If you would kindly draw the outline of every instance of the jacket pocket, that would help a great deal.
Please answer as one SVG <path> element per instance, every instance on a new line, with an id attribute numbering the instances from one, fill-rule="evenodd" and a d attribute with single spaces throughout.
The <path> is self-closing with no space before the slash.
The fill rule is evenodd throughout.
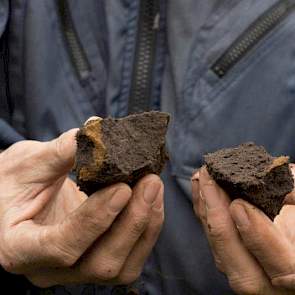
<path id="1" fill-rule="evenodd" d="M 20 1 L 11 1 L 11 10 L 9 26 L 10 32 L 9 48 L 10 52 L 9 75 L 12 85 L 10 94 L 13 105 L 13 115 L 12 124 L 22 134 L 29 138 L 41 140 L 48 140 L 68 129 L 79 126 L 90 116 L 97 114 L 101 116 L 105 115 L 105 92 L 107 77 L 107 59 L 103 48 L 106 46 L 104 36 L 107 32 L 101 23 L 104 19 L 104 10 L 99 8 L 103 1 L 67 1 L 63 3 L 70 7 L 63 6 L 58 10 L 61 1 Z"/>
<path id="2" fill-rule="evenodd" d="M 258 5 L 255 1 L 250 2 L 240 1 L 241 5 L 235 7 L 226 20 L 222 20 L 211 30 L 217 30 L 208 33 L 206 43 L 201 47 L 196 43 L 191 56 L 191 60 L 184 87 L 182 101 L 179 103 L 169 149 L 173 151 L 172 160 L 174 175 L 189 177 L 194 168 L 200 167 L 203 161 L 202 155 L 223 147 L 234 146 L 247 141 L 253 141 L 264 146 L 273 154 L 287 154 L 295 159 L 295 154 L 291 147 L 295 145 L 292 127 L 295 123 L 295 71 L 295 46 L 294 42 L 295 34 L 294 2 L 281 0 L 270 7 L 268 1 L 260 1 L 264 6 L 260 13 L 253 17 L 256 12 Z M 248 11 L 244 12 L 243 5 L 248 5 Z"/>
<path id="3" fill-rule="evenodd" d="M 80 41 L 72 18 L 68 0 L 61 0 L 57 2 L 60 21 L 62 33 L 64 37 L 64 40 L 66 44 L 67 51 L 69 55 L 71 61 L 77 75 L 81 83 L 88 79 L 91 69 L 89 61 L 86 55 L 83 47 Z"/>
<path id="4" fill-rule="evenodd" d="M 105 21 L 105 13 L 103 1 L 89 1 L 85 4 L 79 1 L 59 0 L 54 2 L 57 12 L 57 19 L 59 26 L 59 31 L 62 43 L 69 66 L 73 74 L 72 78 L 81 93 L 87 96 L 87 100 L 91 103 L 93 108 L 101 115 L 104 108 L 104 101 L 107 78 L 107 67 L 108 59 L 106 39 L 107 30 Z"/>
<path id="5" fill-rule="evenodd" d="M 190 58 L 187 72 L 184 84 L 182 109 L 181 112 L 192 119 L 196 118 L 203 109 L 213 102 L 215 98 L 241 76 L 243 76 L 263 58 L 271 59 L 272 55 L 276 55 L 275 48 L 285 46 L 291 42 L 286 39 L 294 32 L 294 20 L 292 17 L 295 11 L 295 1 L 280 0 L 276 1 L 274 5 L 270 6 L 269 1 L 247 3 L 242 1 L 217 23 L 207 34 L 208 36 L 202 40 L 197 38 Z"/>
<path id="6" fill-rule="evenodd" d="M 270 8 L 253 23 L 246 29 L 222 55 L 213 65 L 210 69 L 220 78 L 224 77 L 243 57 L 244 57 L 269 33 L 286 18 L 289 14 L 293 12 L 295 8 L 295 1 L 282 0 L 277 3 Z"/>

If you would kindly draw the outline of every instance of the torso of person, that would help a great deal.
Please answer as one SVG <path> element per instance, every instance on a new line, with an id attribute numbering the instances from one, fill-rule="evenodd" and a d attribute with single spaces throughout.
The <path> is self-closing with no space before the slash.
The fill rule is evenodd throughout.
<path id="1" fill-rule="evenodd" d="M 122 117 L 132 112 L 156 109 L 169 112 L 172 116 L 167 142 L 170 158 L 162 175 L 165 185 L 165 200 L 166 220 L 160 237 L 148 261 L 138 284 L 142 294 L 161 295 L 187 295 L 194 294 L 227 295 L 232 293 L 226 279 L 216 268 L 200 224 L 192 210 L 190 178 L 194 169 L 201 166 L 204 153 L 250 141 L 263 145 L 274 155 L 285 154 L 295 161 L 295 1 L 272 0 L 248 1 L 237 0 L 211 1 L 189 0 L 88 0 L 82 1 L 22 0 L 4 1 L 0 3 L 0 31 L 8 30 L 9 63 L 8 67 L 9 89 L 10 125 L 24 138 L 42 140 L 48 140 L 68 129 L 79 126 L 92 115 Z M 93 286 L 88 288 L 88 294 L 122 294 L 122 289 Z M 53 294 L 84 294 L 82 286 L 74 288 L 60 287 L 51 288 Z"/>

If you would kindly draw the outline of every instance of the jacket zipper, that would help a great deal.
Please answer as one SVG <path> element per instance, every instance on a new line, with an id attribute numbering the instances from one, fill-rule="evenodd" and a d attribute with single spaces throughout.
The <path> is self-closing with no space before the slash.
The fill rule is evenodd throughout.
<path id="1" fill-rule="evenodd" d="M 131 91 L 129 99 L 128 113 L 133 113 L 150 110 L 151 104 L 151 96 L 153 73 L 153 68 L 155 60 L 157 40 L 157 34 L 159 27 L 159 20 L 160 16 L 159 11 L 159 0 L 141 0 L 138 26 L 137 41 L 135 53 Z"/>
<path id="2" fill-rule="evenodd" d="M 9 98 L 9 91 L 8 70 L 8 59 L 9 59 L 7 42 L 7 32 L 5 31 L 1 37 L 0 42 L 0 118 L 4 119 L 8 122 L 10 122 L 12 111 L 12 107 Z"/>
<path id="3" fill-rule="evenodd" d="M 282 21 L 291 13 L 295 6 L 294 1 L 288 0 L 281 0 L 270 8 L 253 23 L 244 32 L 225 52 L 213 65 L 210 69 L 220 78 L 224 77 L 251 49 L 270 32 Z"/>
<path id="4" fill-rule="evenodd" d="M 68 0 L 57 0 L 58 9 L 61 23 L 62 30 L 64 37 L 67 49 L 73 65 L 80 81 L 81 82 L 85 81 L 89 76 L 91 69 L 90 64 L 88 60 L 75 28 L 71 14 L 69 5 Z"/>

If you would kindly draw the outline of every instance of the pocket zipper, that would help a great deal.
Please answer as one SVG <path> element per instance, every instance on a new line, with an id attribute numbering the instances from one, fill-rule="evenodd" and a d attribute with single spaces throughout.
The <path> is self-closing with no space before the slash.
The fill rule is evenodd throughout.
<path id="1" fill-rule="evenodd" d="M 286 0 L 281 0 L 270 8 L 253 23 L 242 34 L 225 52 L 213 65 L 211 69 L 219 78 L 223 78 L 228 72 L 234 66 L 261 40 L 269 33 L 284 19 L 290 14 L 295 7 L 294 1 Z"/>
<path id="2" fill-rule="evenodd" d="M 57 0 L 58 10 L 60 18 L 61 26 L 65 41 L 67 49 L 73 65 L 80 81 L 81 82 L 85 81 L 89 76 L 91 69 L 90 65 L 82 45 L 80 41 L 76 30 L 73 22 L 69 6 L 68 0 Z"/>

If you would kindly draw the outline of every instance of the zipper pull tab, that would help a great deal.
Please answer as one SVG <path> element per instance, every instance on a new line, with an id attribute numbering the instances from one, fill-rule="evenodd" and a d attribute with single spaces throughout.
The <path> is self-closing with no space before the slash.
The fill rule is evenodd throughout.
<path id="1" fill-rule="evenodd" d="M 160 26 L 160 13 L 157 13 L 155 16 L 153 26 L 153 30 L 159 30 Z"/>

